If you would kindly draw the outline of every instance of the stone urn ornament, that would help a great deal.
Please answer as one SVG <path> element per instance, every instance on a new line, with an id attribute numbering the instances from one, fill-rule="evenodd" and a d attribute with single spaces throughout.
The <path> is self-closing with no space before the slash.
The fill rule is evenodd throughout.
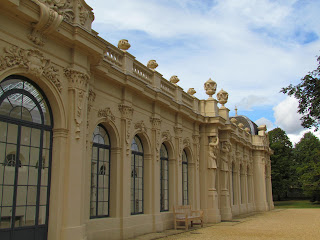
<path id="1" fill-rule="evenodd" d="M 149 60 L 147 64 L 147 67 L 154 71 L 155 71 L 155 70 L 158 66 L 157 62 L 155 61 L 157 60 Z"/>
<path id="2" fill-rule="evenodd" d="M 227 103 L 228 99 L 228 93 L 222 89 L 217 93 L 217 98 L 219 102 L 222 106 L 221 107 L 222 109 L 227 108 L 223 105 Z"/>
<path id="3" fill-rule="evenodd" d="M 170 82 L 176 85 L 177 85 L 177 84 L 180 80 L 179 79 L 176 75 L 174 75 L 170 77 Z"/>
<path id="4" fill-rule="evenodd" d="M 213 95 L 215 94 L 217 86 L 217 83 L 210 78 L 209 80 L 204 83 L 204 88 L 206 92 L 207 95 L 209 95 L 209 98 L 207 99 L 213 99 L 212 96 Z"/>
<path id="5" fill-rule="evenodd" d="M 194 97 L 195 96 L 193 96 L 196 92 L 194 88 L 189 88 L 187 92 L 188 94 Z"/>
<path id="6" fill-rule="evenodd" d="M 120 39 L 122 40 L 119 40 L 118 44 L 118 48 L 122 50 L 123 51 L 127 51 L 131 46 L 128 41 L 129 40 L 124 39 Z"/>

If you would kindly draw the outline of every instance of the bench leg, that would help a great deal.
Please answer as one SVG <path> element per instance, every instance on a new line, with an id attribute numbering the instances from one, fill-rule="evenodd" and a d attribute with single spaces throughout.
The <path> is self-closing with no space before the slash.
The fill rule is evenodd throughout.
<path id="1" fill-rule="evenodd" d="M 201 227 L 203 227 L 203 220 L 201 218 Z"/>
<path id="2" fill-rule="evenodd" d="M 177 224 L 176 220 L 174 220 L 174 228 L 176 231 Z"/>
<path id="3" fill-rule="evenodd" d="M 189 224 L 187 220 L 186 219 L 185 224 L 186 230 L 188 230 L 188 226 Z"/>
<path id="4" fill-rule="evenodd" d="M 191 221 L 191 227 L 193 227 L 193 221 Z"/>

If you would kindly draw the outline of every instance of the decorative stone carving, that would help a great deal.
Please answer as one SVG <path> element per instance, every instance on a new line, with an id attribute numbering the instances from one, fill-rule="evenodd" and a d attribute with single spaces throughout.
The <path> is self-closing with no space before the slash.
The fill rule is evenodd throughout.
<path id="1" fill-rule="evenodd" d="M 197 170 L 199 169 L 200 155 L 200 144 L 199 146 L 200 140 L 200 136 L 198 134 L 194 134 L 192 137 L 193 139 L 194 147 L 196 150 L 196 164 Z"/>
<path id="2" fill-rule="evenodd" d="M 188 137 L 184 139 L 183 142 L 184 147 L 190 147 L 190 139 Z"/>
<path id="3" fill-rule="evenodd" d="M 15 46 L 4 48 L 5 54 L 0 59 L 0 71 L 7 68 L 18 67 L 25 68 L 29 72 L 37 77 L 44 76 L 51 82 L 55 85 L 59 92 L 63 91 L 62 90 L 62 86 L 59 77 L 59 70 L 52 65 L 50 60 L 45 58 L 40 50 L 34 49 L 25 50 Z"/>
<path id="4" fill-rule="evenodd" d="M 90 112 L 96 97 L 96 96 L 95 92 L 91 89 L 89 89 L 88 96 L 87 114 L 88 115 L 87 120 L 87 129 L 89 126 Z M 87 130 L 87 134 L 89 133 Z"/>
<path id="5" fill-rule="evenodd" d="M 251 133 L 250 132 L 250 127 L 249 129 L 248 127 L 244 129 L 247 134 Z"/>
<path id="6" fill-rule="evenodd" d="M 177 126 L 175 126 L 174 129 L 175 135 L 176 133 L 176 138 L 178 139 L 179 143 L 178 151 L 179 155 L 179 163 L 181 166 L 182 162 L 182 153 L 183 149 L 182 136 L 183 129 L 181 127 Z"/>
<path id="7" fill-rule="evenodd" d="M 124 39 L 120 39 L 122 40 L 119 40 L 118 44 L 118 48 L 124 51 L 127 51 L 131 46 L 128 41 L 129 40 Z"/>
<path id="8" fill-rule="evenodd" d="M 122 120 L 123 119 L 124 119 L 126 123 L 126 136 L 125 138 L 126 144 L 127 150 L 126 148 L 127 154 L 128 156 L 130 152 L 130 130 L 133 113 L 134 109 L 130 106 L 122 104 L 121 103 L 118 107 L 118 108 L 121 113 Z"/>
<path id="9" fill-rule="evenodd" d="M 63 16 L 58 14 L 55 10 L 46 5 L 45 4 L 38 1 L 34 1 L 39 5 L 40 9 L 40 17 L 38 22 L 37 23 L 33 23 L 33 28 L 31 33 L 27 35 L 29 39 L 37 45 L 42 46 L 44 45 L 45 41 L 45 35 L 47 35 L 56 30 L 62 21 L 63 20 Z"/>
<path id="10" fill-rule="evenodd" d="M 217 136 L 213 136 L 215 137 L 210 137 L 209 146 L 209 151 L 208 156 L 209 154 L 208 161 L 208 169 L 215 169 L 217 168 L 217 164 L 216 159 L 217 161 L 217 156 L 219 148 L 219 137 Z"/>
<path id="11" fill-rule="evenodd" d="M 210 170 L 209 173 L 209 190 L 214 191 L 216 190 L 215 183 L 216 176 L 217 162 L 217 155 L 219 151 L 219 140 L 218 136 L 212 136 L 214 137 L 210 137 L 209 143 L 208 160 L 208 164 L 207 168 Z"/>
<path id="12" fill-rule="evenodd" d="M 226 104 L 228 100 L 228 93 L 222 89 L 217 93 L 217 98 L 219 102 L 222 106 L 220 107 L 223 109 L 225 108 L 224 104 Z"/>
<path id="13" fill-rule="evenodd" d="M 68 22 L 73 22 L 73 21 L 75 14 L 73 8 L 73 0 L 35 0 L 35 2 L 40 2 L 44 4 L 49 7 L 63 17 L 63 21 L 64 20 Z"/>
<path id="14" fill-rule="evenodd" d="M 147 64 L 147 67 L 154 71 L 155 71 L 155 70 L 158 66 L 157 62 L 155 61 L 157 60 L 149 60 Z"/>
<path id="15" fill-rule="evenodd" d="M 232 120 L 230 120 L 232 124 L 236 125 L 237 123 L 237 119 L 233 118 L 230 119 Z"/>
<path id="16" fill-rule="evenodd" d="M 209 99 L 212 99 L 212 95 L 214 95 L 216 91 L 217 85 L 215 81 L 214 82 L 211 78 L 206 82 L 204 84 L 204 88 L 206 92 L 207 95 L 209 95 Z"/>
<path id="17" fill-rule="evenodd" d="M 156 140 L 155 146 L 156 152 L 156 158 L 158 162 L 160 159 L 160 147 L 161 141 L 160 143 L 161 131 L 160 133 L 161 126 L 161 122 L 162 122 L 160 118 L 154 117 L 150 117 L 150 121 L 152 125 L 152 129 L 154 132 Z"/>
<path id="18" fill-rule="evenodd" d="M 242 129 L 244 128 L 244 124 L 243 123 L 239 123 L 238 126 L 241 130 Z"/>
<path id="19" fill-rule="evenodd" d="M 140 132 L 144 133 L 148 130 L 147 129 L 145 125 L 143 120 L 140 121 L 136 123 L 135 122 L 134 128 L 138 130 Z"/>
<path id="20" fill-rule="evenodd" d="M 83 27 L 84 26 L 89 16 L 90 16 L 92 21 L 94 20 L 94 16 L 93 13 L 88 11 L 80 2 L 79 0 L 78 2 L 79 18 L 80 23 Z"/>
<path id="21" fill-rule="evenodd" d="M 177 85 L 177 84 L 180 80 L 179 79 L 176 75 L 174 75 L 170 77 L 170 82 L 176 85 Z"/>
<path id="22" fill-rule="evenodd" d="M 227 153 L 232 152 L 232 146 L 230 142 L 228 141 L 224 141 L 222 142 L 222 146 L 221 148 L 222 152 Z"/>
<path id="23" fill-rule="evenodd" d="M 113 122 L 115 121 L 115 117 L 112 113 L 111 109 L 108 107 L 104 109 L 100 109 L 98 112 L 98 117 L 102 117 L 106 119 L 107 121 L 111 121 Z"/>
<path id="24" fill-rule="evenodd" d="M 64 71 L 65 76 L 68 78 L 69 82 L 69 86 L 70 88 L 74 88 L 83 89 L 83 90 L 87 88 L 88 81 L 89 79 L 89 75 L 87 74 L 71 68 L 65 68 Z"/>
<path id="25" fill-rule="evenodd" d="M 193 96 L 196 92 L 194 88 L 189 88 L 187 92 L 188 94 L 194 97 L 195 96 Z"/>
<path id="26" fill-rule="evenodd" d="M 155 129 L 160 130 L 161 126 L 161 124 L 162 120 L 159 118 L 154 117 L 150 117 L 150 121 L 152 125 L 152 128 Z"/>
<path id="27" fill-rule="evenodd" d="M 172 137 L 169 130 L 167 130 L 163 132 L 162 135 L 162 140 L 164 141 L 168 141 L 169 143 L 172 139 Z"/>
<path id="28" fill-rule="evenodd" d="M 85 100 L 87 96 L 87 87 L 89 78 L 88 74 L 80 72 L 80 71 L 70 68 L 65 68 L 64 71 L 65 76 L 68 78 L 69 82 L 69 89 L 73 91 L 74 91 L 74 119 L 76 123 L 76 129 L 75 134 L 76 139 L 80 139 L 81 125 L 84 118 L 83 116 L 83 112 Z"/>

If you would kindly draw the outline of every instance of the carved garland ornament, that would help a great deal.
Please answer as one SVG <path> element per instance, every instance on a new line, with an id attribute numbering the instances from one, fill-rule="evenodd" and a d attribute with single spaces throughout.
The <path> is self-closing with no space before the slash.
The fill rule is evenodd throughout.
<path id="1" fill-rule="evenodd" d="M 0 71 L 6 69 L 6 68 L 17 67 L 25 68 L 28 72 L 38 77 L 44 76 L 55 85 L 60 93 L 62 89 L 61 83 L 59 79 L 59 70 L 51 65 L 51 61 L 43 56 L 43 53 L 36 49 L 25 50 L 16 46 L 12 46 L 4 48 L 5 53 L 3 57 L 0 57 Z"/>
<path id="2" fill-rule="evenodd" d="M 200 136 L 196 134 L 192 136 L 195 149 L 196 149 L 196 160 L 197 164 L 196 167 L 197 165 L 197 170 L 199 169 L 200 157 L 200 144 L 199 146 L 200 140 Z"/>
<path id="3" fill-rule="evenodd" d="M 73 1 L 71 0 L 33 0 L 36 2 L 40 2 L 44 4 L 56 12 L 64 18 L 62 19 L 68 22 L 73 22 L 74 16 L 73 3 L 72 5 Z"/>
<path id="4" fill-rule="evenodd" d="M 136 123 L 135 122 L 134 128 L 138 130 L 139 132 L 144 133 L 148 130 L 147 129 L 145 125 L 143 120 L 140 121 Z"/>

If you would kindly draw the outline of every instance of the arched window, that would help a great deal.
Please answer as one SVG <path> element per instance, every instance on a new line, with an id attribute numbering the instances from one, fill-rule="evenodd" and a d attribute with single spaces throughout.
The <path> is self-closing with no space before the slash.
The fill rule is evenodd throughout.
<path id="1" fill-rule="evenodd" d="M 182 197 L 182 201 L 183 205 L 187 205 L 189 204 L 188 197 L 188 160 L 187 155 L 185 151 L 186 150 L 183 150 L 182 155 L 182 193 L 183 193 Z"/>
<path id="2" fill-rule="evenodd" d="M 16 236 L 24 236 L 20 239 L 32 235 L 34 239 L 42 240 L 47 238 L 49 206 L 50 180 L 51 157 L 52 151 L 52 133 L 53 123 L 52 116 L 49 104 L 42 91 L 35 84 L 25 77 L 13 75 L 3 80 L 0 84 L 0 239 L 17 239 Z"/>
<path id="3" fill-rule="evenodd" d="M 168 211 L 169 209 L 169 168 L 168 153 L 165 145 L 163 144 L 162 143 L 160 150 L 160 160 L 161 164 L 160 171 L 160 211 Z"/>
<path id="4" fill-rule="evenodd" d="M 110 184 L 110 143 L 109 136 L 106 130 L 102 125 L 98 125 L 95 129 L 93 133 L 93 141 L 91 161 L 91 183 L 90 206 L 90 217 L 94 218 L 109 217 L 109 206 Z"/>
<path id="5" fill-rule="evenodd" d="M 143 150 L 143 146 L 139 137 L 135 136 L 132 141 L 131 148 L 131 213 L 132 215 L 137 214 L 142 214 L 143 212 L 143 181 L 144 169 Z"/>

